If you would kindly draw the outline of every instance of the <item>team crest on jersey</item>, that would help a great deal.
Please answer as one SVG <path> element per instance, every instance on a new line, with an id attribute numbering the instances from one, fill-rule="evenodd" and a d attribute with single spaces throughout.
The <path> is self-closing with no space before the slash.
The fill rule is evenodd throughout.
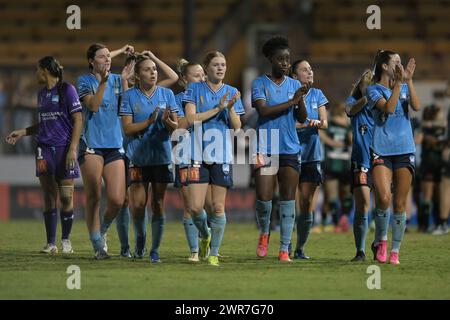
<path id="1" fill-rule="evenodd" d="M 312 101 L 311 103 L 312 109 L 317 109 L 318 107 L 317 102 L 316 101 Z"/>
<path id="2" fill-rule="evenodd" d="M 167 105 L 165 102 L 160 102 L 159 104 L 159 108 L 162 110 L 166 109 Z"/>
<path id="3" fill-rule="evenodd" d="M 409 160 L 411 164 L 414 164 L 415 162 L 415 155 L 410 155 Z"/>
<path id="4" fill-rule="evenodd" d="M 141 111 L 142 107 L 140 103 L 135 103 L 133 107 L 134 110 L 138 113 Z"/>
<path id="5" fill-rule="evenodd" d="M 290 92 L 288 93 L 288 97 L 289 101 L 291 99 L 293 99 L 294 95 L 294 93 Z"/>
<path id="6" fill-rule="evenodd" d="M 252 94 L 255 96 L 259 95 L 259 88 L 253 88 Z"/>
<path id="7" fill-rule="evenodd" d="M 52 97 L 52 103 L 56 103 L 55 104 L 59 103 L 59 96 L 57 95 L 53 96 Z"/>
<path id="8" fill-rule="evenodd" d="M 223 172 L 226 176 L 227 175 L 230 173 L 230 165 L 228 164 L 223 164 L 222 167 Z"/>

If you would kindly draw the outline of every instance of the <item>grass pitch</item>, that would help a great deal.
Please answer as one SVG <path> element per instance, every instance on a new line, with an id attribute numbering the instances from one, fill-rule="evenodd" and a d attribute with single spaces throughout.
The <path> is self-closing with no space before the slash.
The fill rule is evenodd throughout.
<path id="1" fill-rule="evenodd" d="M 354 254 L 353 234 L 312 234 L 308 243 L 306 252 L 313 258 L 309 261 L 295 261 L 291 264 L 280 264 L 277 260 L 279 233 L 272 233 L 269 248 L 269 256 L 262 260 L 256 258 L 257 230 L 253 224 L 228 223 L 220 253 L 224 255 L 219 268 L 212 267 L 203 262 L 194 264 L 187 261 L 188 249 L 182 224 L 174 222 L 167 224 L 160 253 L 163 264 L 152 264 L 147 260 L 122 259 L 118 256 L 119 244 L 114 224 L 109 232 L 109 252 L 113 255 L 111 259 L 104 261 L 95 261 L 85 225 L 81 220 L 73 224 L 72 241 L 75 253 L 71 255 L 58 254 L 53 256 L 38 254 L 45 241 L 44 224 L 40 221 L 13 221 L 0 224 L 0 299 L 202 299 L 450 299 L 450 235 L 438 237 L 411 232 L 405 235 L 400 256 L 401 264 L 397 266 L 376 264 L 381 267 L 381 290 L 368 290 L 366 283 L 368 278 L 367 267 L 373 264 L 370 244 L 374 233 L 369 233 L 367 239 L 367 261 L 362 263 L 349 263 Z M 70 275 L 65 272 L 70 265 L 78 265 L 81 270 L 81 290 L 68 290 L 65 283 Z"/>

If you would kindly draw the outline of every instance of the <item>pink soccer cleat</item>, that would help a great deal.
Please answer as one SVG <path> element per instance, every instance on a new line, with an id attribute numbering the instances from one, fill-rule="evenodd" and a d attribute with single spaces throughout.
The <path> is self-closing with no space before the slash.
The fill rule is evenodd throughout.
<path id="1" fill-rule="evenodd" d="M 279 252 L 279 256 L 278 258 L 280 262 L 292 262 L 292 261 L 289 257 L 289 253 L 286 251 L 281 251 Z"/>
<path id="2" fill-rule="evenodd" d="M 381 263 L 385 263 L 387 259 L 387 241 L 385 240 L 381 240 L 378 245 L 377 250 L 376 256 L 376 260 Z"/>
<path id="3" fill-rule="evenodd" d="M 399 256 L 398 252 L 391 251 L 389 259 L 389 263 L 392 264 L 396 265 L 400 264 L 399 260 Z"/>
<path id="4" fill-rule="evenodd" d="M 261 258 L 265 257 L 267 256 L 269 239 L 269 234 L 261 234 L 259 238 L 259 240 L 257 248 L 257 256 Z"/>

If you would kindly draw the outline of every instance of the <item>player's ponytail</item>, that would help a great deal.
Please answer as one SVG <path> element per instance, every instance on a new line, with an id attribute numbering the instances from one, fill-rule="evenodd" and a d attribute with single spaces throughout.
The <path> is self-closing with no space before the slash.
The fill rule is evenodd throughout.
<path id="1" fill-rule="evenodd" d="M 383 71 L 383 64 L 388 64 L 390 60 L 392 55 L 396 54 L 397 53 L 392 51 L 386 50 L 379 50 L 376 55 L 374 59 L 374 66 L 372 71 L 374 75 L 373 80 L 374 82 L 378 82 L 381 80 L 381 76 Z"/>
<path id="2" fill-rule="evenodd" d="M 178 83 L 181 87 L 186 88 L 187 84 L 186 80 L 184 78 L 186 75 L 190 67 L 199 65 L 198 63 L 190 62 L 183 58 L 182 58 L 178 60 L 176 66 L 176 70 L 179 76 L 179 78 Z"/>

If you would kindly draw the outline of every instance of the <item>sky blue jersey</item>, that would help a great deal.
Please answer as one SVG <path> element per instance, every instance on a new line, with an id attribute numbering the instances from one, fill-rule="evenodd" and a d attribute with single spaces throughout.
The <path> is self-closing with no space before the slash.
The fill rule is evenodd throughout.
<path id="1" fill-rule="evenodd" d="M 391 89 L 387 88 L 380 84 L 369 85 L 366 92 L 375 125 L 371 148 L 376 154 L 383 156 L 401 155 L 415 152 L 415 147 L 410 119 L 408 112 L 410 94 L 406 84 L 401 84 L 400 96 L 393 114 L 388 114 L 381 111 L 376 107 L 377 101 L 382 98 L 388 100 L 392 93 Z"/>
<path id="2" fill-rule="evenodd" d="M 121 76 L 116 74 L 110 74 L 107 81 L 101 104 L 97 112 L 91 112 L 83 102 L 84 126 L 81 137 L 89 148 L 122 148 L 122 137 L 121 126 L 119 116 L 119 98 L 122 93 L 122 89 Z M 90 73 L 79 77 L 77 81 L 77 89 L 81 102 L 86 95 L 94 95 L 97 91 L 99 83 L 94 74 Z"/>
<path id="3" fill-rule="evenodd" d="M 298 154 L 300 151 L 300 146 L 295 126 L 296 122 L 294 115 L 294 106 L 278 114 L 274 117 L 266 117 L 264 118 L 259 115 L 256 129 L 258 138 L 257 145 L 257 152 L 263 154 Z M 294 79 L 285 76 L 282 82 L 278 85 L 266 75 L 262 75 L 254 80 L 252 84 L 252 95 L 251 99 L 253 104 L 258 100 L 265 100 L 268 107 L 275 106 L 287 102 L 294 97 L 295 92 L 301 87 L 301 83 Z"/>
<path id="4" fill-rule="evenodd" d="M 194 124 L 194 131 L 192 134 L 192 139 L 193 151 L 191 155 L 192 160 L 197 161 L 202 161 L 208 163 L 220 163 L 218 164 L 230 163 L 233 161 L 232 138 L 228 129 L 232 129 L 228 109 L 224 108 L 223 110 L 213 117 L 198 124 Z M 189 85 L 182 100 L 183 103 L 191 103 L 195 105 L 197 113 L 205 112 L 218 106 L 222 97 L 226 94 L 228 95 L 227 100 L 231 100 L 238 90 L 230 85 L 224 84 L 216 91 L 212 90 L 207 83 L 203 82 L 192 83 Z M 235 113 L 242 116 L 245 112 L 241 99 L 238 99 L 234 105 Z"/>
<path id="5" fill-rule="evenodd" d="M 171 143 L 170 134 L 162 119 L 164 111 L 168 108 L 173 112 L 178 112 L 178 109 L 173 92 L 169 89 L 158 86 L 150 97 L 146 96 L 139 88 L 133 88 L 126 91 L 123 96 L 120 111 L 120 116 L 133 116 L 133 123 L 142 122 L 149 118 L 156 108 L 160 108 L 158 116 L 155 122 L 137 134 L 129 138 L 126 154 L 132 163 L 138 166 L 142 166 L 163 165 L 171 163 Z"/>
<path id="6" fill-rule="evenodd" d="M 374 121 L 373 120 L 371 111 L 369 108 L 368 102 L 358 113 L 350 117 L 351 121 L 353 138 L 352 151 L 351 160 L 358 165 L 366 168 L 370 168 L 370 146 L 372 142 L 373 136 Z M 351 96 L 347 98 L 346 104 L 353 105 L 358 101 L 353 97 Z"/>
<path id="7" fill-rule="evenodd" d="M 301 153 L 302 163 L 314 162 L 322 160 L 322 154 L 320 141 L 319 132 L 317 127 L 305 127 L 297 130 L 298 138 L 300 142 L 301 148 Z M 311 88 L 304 97 L 304 101 L 307 112 L 307 118 L 311 120 L 319 120 L 319 108 L 325 108 L 325 105 L 328 104 L 328 100 L 320 89 L 316 88 Z"/>

